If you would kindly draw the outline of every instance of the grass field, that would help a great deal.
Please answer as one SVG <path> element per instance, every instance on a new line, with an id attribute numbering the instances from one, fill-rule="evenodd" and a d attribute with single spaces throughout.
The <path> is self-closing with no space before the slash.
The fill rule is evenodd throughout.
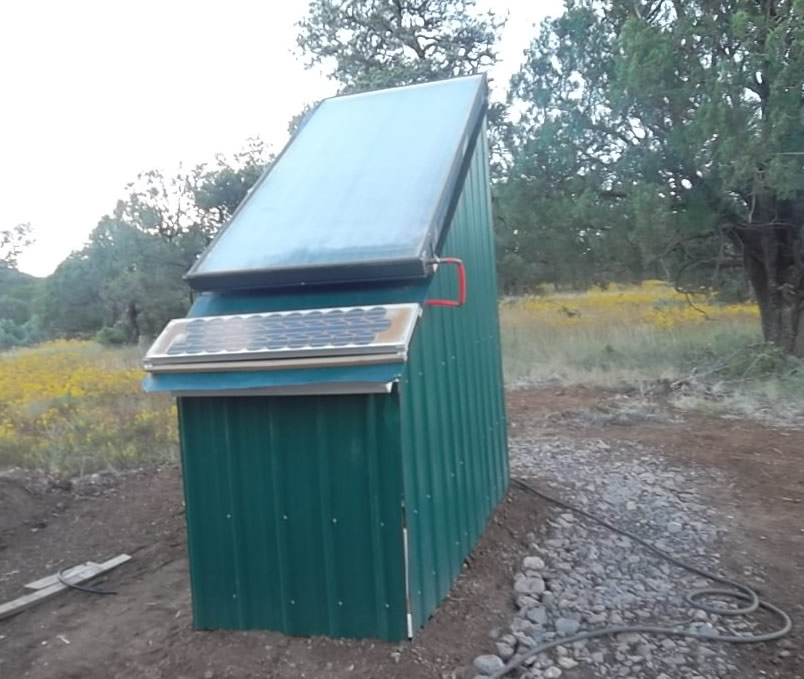
<path id="1" fill-rule="evenodd" d="M 15 465 L 38 468 L 57 474 L 82 474 L 102 469 L 117 469 L 134 465 L 163 462 L 175 459 L 177 444 L 175 408 L 170 398 L 145 395 L 140 388 L 143 374 L 139 367 L 139 354 L 136 348 L 108 349 L 91 342 L 57 341 L 29 349 L 17 350 L 0 355 L 0 468 Z"/>
<path id="2" fill-rule="evenodd" d="M 643 285 L 505 300 L 501 308 L 505 376 L 508 386 L 535 384 L 585 384 L 607 387 L 634 386 L 647 388 L 660 381 L 666 384 L 682 383 L 686 386 L 675 398 L 675 405 L 708 412 L 766 419 L 800 420 L 804 401 L 804 364 L 761 342 L 758 308 L 753 304 L 719 304 L 705 295 L 689 298 L 661 281 L 646 281 Z"/>
<path id="3" fill-rule="evenodd" d="M 719 305 L 706 298 L 689 299 L 661 282 L 647 282 L 641 286 L 505 300 L 501 304 L 505 375 L 508 386 L 543 383 L 641 386 L 682 380 L 691 387 L 675 398 L 680 406 L 721 413 L 728 412 L 754 417 L 797 415 L 804 400 L 804 371 L 801 364 L 760 343 L 758 313 L 754 304 Z M 93 343 L 60 341 L 0 355 L 0 468 L 16 465 L 43 469 L 54 474 L 85 474 L 101 469 L 113 469 L 176 460 L 177 442 L 175 406 L 168 396 L 145 395 L 140 388 L 142 376 L 137 348 L 109 349 Z"/>
<path id="4" fill-rule="evenodd" d="M 752 304 L 717 305 L 705 298 L 690 299 L 660 281 L 647 281 L 642 286 L 618 287 L 581 293 L 562 293 L 541 297 L 518 298 L 504 301 L 501 306 L 506 375 L 507 383 L 552 380 L 608 385 L 666 378 L 675 379 L 688 372 L 707 358 L 723 356 L 761 341 L 757 307 Z"/>

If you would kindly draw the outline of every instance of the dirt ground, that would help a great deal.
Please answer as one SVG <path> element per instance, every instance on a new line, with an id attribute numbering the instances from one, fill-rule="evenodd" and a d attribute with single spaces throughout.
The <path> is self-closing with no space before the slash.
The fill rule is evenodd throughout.
<path id="1" fill-rule="evenodd" d="M 511 621 L 512 581 L 530 534 L 540 527 L 545 509 L 537 498 L 511 489 L 473 553 L 452 592 L 423 630 L 409 643 L 293 638 L 270 632 L 194 631 L 192 626 L 179 469 L 171 467 L 128 474 L 120 478 L 102 477 L 76 488 L 23 475 L 0 478 L 0 603 L 24 594 L 23 584 L 73 564 L 128 552 L 134 559 L 92 584 L 119 592 L 114 596 L 99 596 L 70 591 L 0 623 L 0 677 L 108 679 L 112 678 L 181 679 L 322 677 L 470 679 L 472 658 L 491 649 L 490 631 Z M 755 423 L 693 416 L 625 422 L 584 416 L 605 411 L 628 396 L 593 389 L 575 388 L 516 391 L 508 395 L 511 436 L 524 425 L 566 435 L 650 444 L 678 463 L 718 468 L 729 481 L 729 488 L 712 488 L 711 502 L 727 508 L 736 496 L 746 520 L 739 537 L 722 548 L 721 557 L 734 573 L 755 586 L 763 596 L 784 605 L 797 621 L 804 615 L 804 431 L 765 427 Z M 795 632 L 791 657 L 781 661 L 774 646 L 756 647 L 742 655 L 746 676 L 798 677 L 804 664 L 802 637 Z M 757 581 L 753 574 L 762 572 L 764 582 Z"/>

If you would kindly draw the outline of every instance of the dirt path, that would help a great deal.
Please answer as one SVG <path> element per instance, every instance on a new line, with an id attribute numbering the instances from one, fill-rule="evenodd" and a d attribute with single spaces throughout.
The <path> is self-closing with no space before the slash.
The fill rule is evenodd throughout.
<path id="1" fill-rule="evenodd" d="M 81 495 L 62 489 L 25 491 L 23 481 L 0 478 L 0 601 L 18 596 L 24 583 L 73 563 L 104 558 L 126 550 L 135 559 L 97 583 L 120 593 L 106 598 L 71 591 L 0 624 L 0 677 L 75 678 L 213 679 L 222 677 L 437 678 L 471 679 L 471 659 L 495 648 L 488 633 L 509 623 L 513 611 L 512 580 L 534 532 L 542 525 L 545 509 L 535 498 L 511 491 L 446 602 L 412 643 L 388 644 L 379 642 L 289 638 L 269 632 L 196 632 L 190 626 L 190 602 L 179 472 L 175 467 L 129 475 L 108 487 L 86 488 Z M 721 556 L 734 572 L 753 582 L 769 598 L 786 603 L 794 617 L 804 618 L 804 536 L 801 519 L 804 508 L 804 432 L 760 427 L 753 424 L 678 415 L 660 404 L 644 422 L 635 415 L 629 425 L 607 415 L 621 410 L 624 396 L 587 389 L 513 392 L 509 397 L 512 438 L 525 428 L 572 437 L 633 442 L 651 446 L 678 465 L 716 469 L 726 481 L 722 488 L 712 488 L 711 501 L 725 512 L 738 497 L 741 526 L 728 534 L 741 536 Z M 790 658 L 780 658 L 775 646 L 742 655 L 746 676 L 798 677 L 804 664 L 801 636 L 794 636 Z"/>

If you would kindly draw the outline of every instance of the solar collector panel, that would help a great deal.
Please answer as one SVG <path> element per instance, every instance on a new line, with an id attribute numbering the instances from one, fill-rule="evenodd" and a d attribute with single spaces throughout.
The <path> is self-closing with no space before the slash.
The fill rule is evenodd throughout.
<path id="1" fill-rule="evenodd" d="M 186 275 L 192 287 L 201 290 L 270 287 L 318 283 L 420 278 L 429 275 L 434 250 L 446 222 L 448 209 L 466 152 L 485 112 L 486 88 L 484 76 L 468 77 L 329 99 L 322 103 L 257 184 L 229 222 Z"/>

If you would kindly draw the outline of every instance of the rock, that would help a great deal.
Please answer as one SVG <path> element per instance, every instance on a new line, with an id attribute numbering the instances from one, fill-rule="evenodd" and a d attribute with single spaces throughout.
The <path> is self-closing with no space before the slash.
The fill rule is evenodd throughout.
<path id="1" fill-rule="evenodd" d="M 686 664 L 686 658 L 680 654 L 676 654 L 671 656 L 663 658 L 663 663 L 676 666 L 682 666 Z"/>
<path id="2" fill-rule="evenodd" d="M 552 666 L 545 669 L 542 676 L 546 679 L 558 679 L 562 674 L 562 670 L 556 666 Z"/>
<path id="3" fill-rule="evenodd" d="M 709 658 L 711 658 L 717 655 L 716 651 L 706 647 L 702 646 L 697 649 L 697 653 L 699 661 L 703 661 Z"/>
<path id="4" fill-rule="evenodd" d="M 213 670 L 209 669 L 208 669 L 204 672 L 203 677 L 205 679 L 212 679 L 214 678 L 214 674 Z"/>
<path id="5" fill-rule="evenodd" d="M 562 668 L 567 670 L 572 669 L 578 665 L 577 661 L 570 657 L 567 656 L 558 658 L 558 665 Z"/>
<path id="6" fill-rule="evenodd" d="M 590 657 L 593 663 L 600 665 L 605 662 L 605 654 L 599 651 L 591 654 Z"/>
<path id="7" fill-rule="evenodd" d="M 528 577 L 523 575 L 518 577 L 515 581 L 514 588 L 517 593 L 528 595 L 540 595 L 545 592 L 545 581 L 539 576 Z"/>
<path id="8" fill-rule="evenodd" d="M 541 625 L 546 625 L 548 620 L 546 607 L 541 606 L 535 606 L 528 609 L 526 614 L 528 619 L 534 623 Z"/>
<path id="9" fill-rule="evenodd" d="M 667 525 L 668 532 L 674 534 L 680 532 L 683 528 L 682 524 L 676 521 L 670 521 Z"/>
<path id="10" fill-rule="evenodd" d="M 629 511 L 633 511 L 637 509 L 637 505 L 636 503 L 632 501 L 628 501 L 626 504 L 626 509 Z"/>
<path id="11" fill-rule="evenodd" d="M 515 650 L 513 646 L 508 644 L 501 641 L 498 641 L 495 645 L 496 650 L 499 657 L 504 661 L 506 661 L 513 657 Z"/>
<path id="12" fill-rule="evenodd" d="M 534 624 L 529 620 L 519 617 L 515 617 L 511 625 L 512 632 L 516 635 L 518 633 L 522 633 L 530 635 L 536 630 Z"/>
<path id="13" fill-rule="evenodd" d="M 555 621 L 555 629 L 560 635 L 569 636 L 574 634 L 578 631 L 580 624 L 578 621 L 571 618 L 561 617 Z"/>
<path id="14" fill-rule="evenodd" d="M 539 595 L 545 593 L 545 582 L 541 577 L 535 576 L 528 579 L 530 595 Z"/>
<path id="15" fill-rule="evenodd" d="M 715 637 L 720 634 L 718 630 L 710 623 L 705 623 L 699 627 L 697 631 L 701 634 L 710 637 Z"/>
<path id="16" fill-rule="evenodd" d="M 515 647 L 516 645 L 516 638 L 511 634 L 507 634 L 500 637 L 499 641 L 510 646 Z"/>
<path id="17" fill-rule="evenodd" d="M 480 673 L 487 676 L 499 671 L 504 667 L 504 663 L 498 655 L 486 654 L 475 658 L 473 662 L 473 667 Z"/>
<path id="18" fill-rule="evenodd" d="M 529 556 L 524 559 L 523 563 L 523 567 L 528 570 L 533 570 L 540 571 L 546 568 L 546 564 L 540 557 L 536 556 Z"/>

